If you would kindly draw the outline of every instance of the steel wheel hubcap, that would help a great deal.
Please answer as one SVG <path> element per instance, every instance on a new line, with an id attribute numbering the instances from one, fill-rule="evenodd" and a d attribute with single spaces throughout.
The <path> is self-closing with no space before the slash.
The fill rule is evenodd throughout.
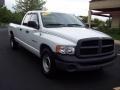
<path id="1" fill-rule="evenodd" d="M 43 68 L 46 73 L 48 73 L 50 70 L 51 64 L 49 56 L 44 56 L 43 59 Z"/>
<path id="2" fill-rule="evenodd" d="M 11 40 L 11 45 L 13 48 L 13 40 Z"/>

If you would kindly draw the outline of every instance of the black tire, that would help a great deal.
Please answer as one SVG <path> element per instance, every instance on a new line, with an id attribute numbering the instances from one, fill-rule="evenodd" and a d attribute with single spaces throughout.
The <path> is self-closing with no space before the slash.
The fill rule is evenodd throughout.
<path id="1" fill-rule="evenodd" d="M 46 76 L 50 78 L 54 77 L 56 74 L 56 69 L 55 62 L 55 58 L 52 52 L 49 48 L 44 48 L 46 49 L 43 49 L 41 53 L 42 53 L 41 59 L 41 63 L 42 73 Z"/>
<path id="2" fill-rule="evenodd" d="M 15 40 L 13 36 L 14 35 L 11 35 L 10 40 L 10 45 L 13 50 L 16 50 L 18 48 L 18 44 Z"/>

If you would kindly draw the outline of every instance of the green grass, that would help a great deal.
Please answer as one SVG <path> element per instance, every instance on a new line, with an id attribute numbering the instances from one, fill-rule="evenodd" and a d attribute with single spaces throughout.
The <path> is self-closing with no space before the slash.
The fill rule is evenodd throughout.
<path id="1" fill-rule="evenodd" d="M 120 29 L 107 29 L 103 30 L 99 30 L 111 36 L 112 37 L 114 38 L 112 39 L 120 40 Z"/>

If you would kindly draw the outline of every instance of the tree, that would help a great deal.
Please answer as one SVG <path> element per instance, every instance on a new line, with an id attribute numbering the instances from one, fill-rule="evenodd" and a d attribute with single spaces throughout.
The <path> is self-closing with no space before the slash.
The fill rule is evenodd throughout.
<path id="1" fill-rule="evenodd" d="M 88 22 L 88 16 L 79 16 L 85 24 L 86 23 Z"/>
<path id="2" fill-rule="evenodd" d="M 104 28 L 108 25 L 108 21 L 106 21 L 106 22 L 101 20 L 97 18 L 93 18 L 95 19 L 91 19 L 91 27 L 93 27 Z M 87 23 L 88 20 L 88 16 L 78 16 L 80 17 L 80 21 L 81 20 L 85 23 Z"/>
<path id="3" fill-rule="evenodd" d="M 9 10 L 4 6 L 0 6 L 0 26 L 3 25 L 11 23 L 21 23 L 21 21 L 23 17 L 21 14 L 22 13 L 12 12 Z"/>
<path id="4" fill-rule="evenodd" d="M 11 21 L 11 17 L 12 15 L 11 11 L 6 8 L 5 6 L 1 7 L 3 6 L 0 6 L 0 22 L 3 23 L 9 23 Z"/>
<path id="5" fill-rule="evenodd" d="M 37 9 L 41 10 L 43 7 L 43 6 L 46 2 L 43 0 L 16 0 L 16 6 L 14 8 L 16 12 L 20 12 L 20 13 L 24 14 L 28 11 Z"/>
<path id="6" fill-rule="evenodd" d="M 107 19 L 105 23 L 106 27 L 110 28 L 111 27 L 112 19 L 108 19 L 108 21 Z"/>

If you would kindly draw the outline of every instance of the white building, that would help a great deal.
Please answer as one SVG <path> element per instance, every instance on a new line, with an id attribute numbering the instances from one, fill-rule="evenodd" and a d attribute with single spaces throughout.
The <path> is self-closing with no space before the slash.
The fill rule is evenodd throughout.
<path id="1" fill-rule="evenodd" d="M 107 17 L 111 17 L 112 18 L 112 22 L 111 27 L 114 28 L 120 28 L 120 0 L 92 0 L 90 1 L 89 12 L 89 16 L 88 14 L 89 17 L 88 22 L 90 26 L 91 24 L 90 20 L 91 22 L 91 16 L 94 15 L 102 16 Z"/>

